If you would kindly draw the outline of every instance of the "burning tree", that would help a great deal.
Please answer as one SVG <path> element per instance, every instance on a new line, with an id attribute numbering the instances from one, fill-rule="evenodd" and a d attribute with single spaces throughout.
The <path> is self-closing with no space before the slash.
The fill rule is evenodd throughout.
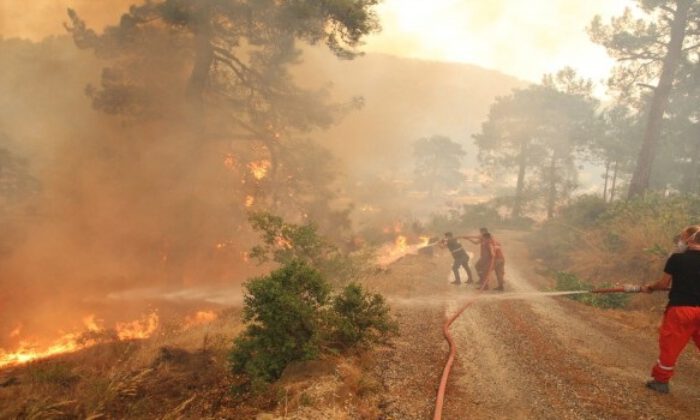
<path id="1" fill-rule="evenodd" d="M 109 27 L 100 35 L 89 29 L 74 11 L 68 10 L 72 24 L 67 27 L 79 47 L 93 49 L 97 55 L 110 61 L 111 65 L 104 70 L 100 88 L 88 86 L 95 107 L 109 113 L 125 115 L 133 118 L 177 116 L 185 110 L 172 108 L 186 99 L 190 113 L 204 129 L 200 141 L 224 137 L 262 142 L 270 156 L 272 176 L 276 172 L 283 142 L 291 133 L 329 126 L 348 105 L 330 103 L 326 89 L 311 91 L 299 88 L 290 73 L 290 67 L 299 62 L 301 55 L 298 43 L 315 44 L 322 41 L 341 58 L 353 58 L 362 36 L 379 29 L 372 8 L 378 0 L 314 1 L 288 2 L 271 1 L 202 0 L 198 1 L 162 0 L 131 7 L 117 26 Z"/>
<path id="2" fill-rule="evenodd" d="M 138 127 L 126 141 L 149 143 L 165 139 L 163 156 L 170 161 L 156 176 L 173 184 L 160 191 L 181 190 L 167 207 L 168 233 L 161 247 L 174 282 L 182 274 L 182 262 L 197 251 L 193 239 L 198 243 L 215 243 L 222 231 L 240 236 L 240 223 L 244 220 L 246 207 L 283 208 L 297 218 L 327 214 L 334 215 L 329 206 L 332 162 L 322 147 L 303 138 L 310 130 L 327 128 L 345 113 L 361 104 L 357 97 L 343 104 L 331 102 L 329 88 L 307 89 L 299 87 L 290 70 L 302 58 L 302 47 L 323 43 L 342 59 L 354 58 L 363 36 L 379 29 L 373 9 L 379 0 L 304 1 L 286 2 L 270 0 L 158 0 L 132 6 L 117 25 L 108 27 L 100 34 L 91 29 L 74 11 L 69 10 L 70 23 L 66 26 L 78 47 L 92 50 L 107 63 L 98 86 L 89 85 L 86 90 L 95 109 L 121 118 L 127 126 Z M 224 192 L 223 196 L 202 193 L 203 188 L 215 186 Z M 223 222 L 207 230 L 204 220 L 219 220 Z M 154 133 L 156 138 L 145 141 L 143 132 Z"/>

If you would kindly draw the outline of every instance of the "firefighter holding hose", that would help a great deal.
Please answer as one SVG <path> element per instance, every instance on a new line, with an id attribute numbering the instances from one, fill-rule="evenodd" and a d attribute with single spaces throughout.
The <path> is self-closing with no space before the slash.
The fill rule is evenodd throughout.
<path id="1" fill-rule="evenodd" d="M 700 225 L 686 227 L 681 233 L 678 245 L 678 252 L 671 255 L 666 262 L 663 276 L 659 281 L 642 287 L 642 291 L 650 293 L 656 290 L 666 289 L 670 286 L 669 300 L 660 329 L 659 343 L 660 355 L 652 370 L 653 379 L 646 383 L 646 387 L 663 394 L 669 393 L 669 381 L 673 375 L 676 362 L 680 354 L 692 337 L 700 351 Z"/>
<path id="2" fill-rule="evenodd" d="M 504 291 L 505 259 L 503 255 L 502 248 L 499 242 L 495 240 L 486 227 L 480 227 L 480 236 L 468 236 L 464 238 L 476 245 L 480 245 L 480 254 L 479 259 L 476 264 L 476 268 L 479 279 L 477 285 L 484 290 L 489 290 L 488 282 L 490 273 L 495 272 L 497 278 L 498 286 L 493 290 Z"/>
<path id="3" fill-rule="evenodd" d="M 473 283 L 473 278 L 471 270 L 469 266 L 469 256 L 452 232 L 445 233 L 445 238 L 442 242 L 443 245 L 446 245 L 452 255 L 454 261 L 453 262 L 452 269 L 456 280 L 451 284 L 457 285 L 461 285 L 461 280 L 459 270 L 462 266 L 466 272 L 468 277 L 467 284 Z"/>
<path id="4" fill-rule="evenodd" d="M 489 273 L 493 272 L 496 274 L 497 286 L 494 290 L 499 291 L 504 291 L 505 262 L 505 258 L 502 249 L 501 244 L 492 237 L 491 233 L 487 232 L 482 235 L 482 238 L 489 250 L 490 259 L 488 261 L 488 268 L 483 281 L 488 283 L 489 279 Z M 488 290 L 488 284 L 484 285 L 484 290 Z"/>

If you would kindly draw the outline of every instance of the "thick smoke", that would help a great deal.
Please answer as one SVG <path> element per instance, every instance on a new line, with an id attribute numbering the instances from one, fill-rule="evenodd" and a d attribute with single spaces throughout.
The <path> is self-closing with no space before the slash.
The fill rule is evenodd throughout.
<path id="1" fill-rule="evenodd" d="M 234 286 L 257 269 L 243 260 L 253 238 L 246 227 L 241 182 L 246 168 L 227 166 L 225 160 L 231 148 L 221 142 L 195 146 L 192 140 L 198 133 L 193 125 L 167 119 L 155 122 L 135 122 L 97 112 L 85 92 L 86 86 L 99 80 L 103 64 L 87 52 L 77 50 L 68 36 L 38 42 L 5 40 L 0 47 L 3 65 L 2 89 L 10 94 L 2 97 L 0 126 L 4 135 L 1 147 L 27 163 L 28 175 L 38 183 L 38 190 L 9 199 L 3 209 L 3 226 L 16 235 L 2 238 L 5 252 L 0 261 L 2 312 L 0 324 L 0 345 L 19 340 L 17 328 L 28 334 L 42 334 L 70 327 L 91 311 L 103 318 L 113 317 L 106 297 L 114 291 L 158 287 L 189 287 L 207 284 Z"/>
<path id="2" fill-rule="evenodd" d="M 172 55 L 156 39 L 136 72 L 151 90 L 118 92 L 142 99 L 126 110 L 119 97 L 101 96 L 99 89 L 123 76 L 106 70 L 115 62 L 77 47 L 68 35 L 37 40 L 33 41 L 0 39 L 0 88 L 7 93 L 0 98 L 0 149 L 26 164 L 27 193 L 3 199 L 2 228 L 7 234 L 0 242 L 0 348 L 10 348 L 23 340 L 79 329 L 86 314 L 95 314 L 106 323 L 135 318 L 159 305 L 154 299 L 182 295 L 177 290 L 189 290 L 201 300 L 201 289 L 215 288 L 235 294 L 242 281 L 264 269 L 247 260 L 246 254 L 257 238 L 246 223 L 248 208 L 307 216 L 332 233 L 342 226 L 343 209 L 351 208 L 356 230 L 365 219 L 375 231 L 396 220 L 399 208 L 417 209 L 415 197 L 397 195 L 396 179 L 405 179 L 412 170 L 411 145 L 417 139 L 442 132 L 465 144 L 487 111 L 491 98 L 521 84 L 516 79 L 474 68 L 370 55 L 343 62 L 319 46 L 305 49 L 305 61 L 293 70 L 300 86 L 316 89 L 331 82 L 332 100 L 341 104 L 356 96 L 364 97 L 362 108 L 332 116 L 337 124 L 329 130 L 316 129 L 291 142 L 285 156 L 290 164 L 277 176 L 285 181 L 270 186 L 269 159 L 263 145 L 231 138 L 226 115 L 211 113 L 204 121 L 188 100 L 184 82 L 191 70 L 182 63 L 189 57 Z M 96 30 L 113 21 L 129 2 L 115 1 L 112 8 L 92 7 L 85 2 L 73 5 Z M 63 10 L 42 15 L 53 22 L 67 21 Z M 299 119 L 329 119 L 324 115 L 299 115 Z M 484 79 L 492 79 L 496 88 L 490 89 Z M 37 29 L 49 23 L 37 20 Z"/>

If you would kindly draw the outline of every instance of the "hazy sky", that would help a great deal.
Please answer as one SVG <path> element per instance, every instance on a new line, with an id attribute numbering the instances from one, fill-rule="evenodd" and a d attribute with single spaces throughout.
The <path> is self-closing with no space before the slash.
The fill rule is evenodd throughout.
<path id="1" fill-rule="evenodd" d="M 385 31 L 369 40 L 367 49 L 423 58 L 474 63 L 488 68 L 492 68 L 531 81 L 539 81 L 543 73 L 556 71 L 567 65 L 574 67 L 582 74 L 595 80 L 606 77 L 613 63 L 603 48 L 589 41 L 586 29 L 595 15 L 611 16 L 621 13 L 625 6 L 634 3 L 629 0 L 385 0 L 380 10 Z"/>
<path id="2" fill-rule="evenodd" d="M 608 16 L 620 13 L 625 5 L 631 5 L 632 0 L 385 0 L 379 10 L 384 28 L 383 32 L 368 39 L 366 50 L 420 58 L 473 63 L 532 81 L 539 81 L 543 73 L 556 71 L 566 65 L 571 65 L 584 75 L 598 81 L 606 76 L 612 63 L 602 48 L 590 42 L 585 29 L 595 14 Z M 65 9 L 72 6 L 94 27 L 99 28 L 109 22 L 116 22 L 119 16 L 134 0 L 0 0 L 0 34 L 6 37 L 18 36 L 36 39 L 52 34 L 63 33 L 62 23 L 66 20 Z"/>

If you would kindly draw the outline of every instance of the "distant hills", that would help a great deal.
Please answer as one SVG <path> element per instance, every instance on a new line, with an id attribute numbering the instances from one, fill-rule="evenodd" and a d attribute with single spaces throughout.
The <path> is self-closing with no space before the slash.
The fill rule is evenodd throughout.
<path id="1" fill-rule="evenodd" d="M 514 88 L 525 87 L 528 83 L 499 72 L 468 64 L 428 61 L 377 54 L 368 54 L 350 61 L 337 59 L 325 50 L 316 49 L 305 52 L 302 73 L 313 74 L 316 83 L 327 81 L 333 83 L 333 91 L 339 101 L 360 95 L 366 100 L 364 108 L 349 115 L 338 125 L 326 132 L 316 133 L 316 137 L 348 162 L 348 173 L 358 175 L 385 170 L 393 172 L 412 167 L 411 154 L 411 143 L 419 138 L 439 134 L 446 135 L 463 144 L 468 153 L 466 164 L 474 164 L 476 152 L 473 148 L 471 135 L 479 131 L 481 123 L 485 120 L 490 106 L 497 96 L 508 94 Z"/>

